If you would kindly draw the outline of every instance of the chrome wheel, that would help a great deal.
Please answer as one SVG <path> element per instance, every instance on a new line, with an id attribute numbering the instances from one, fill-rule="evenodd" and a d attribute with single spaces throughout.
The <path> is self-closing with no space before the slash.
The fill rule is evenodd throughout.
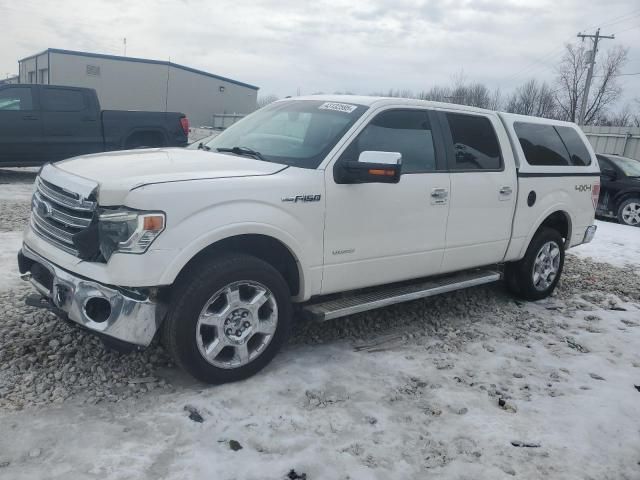
<path id="1" fill-rule="evenodd" d="M 561 255 L 560 248 L 557 243 L 553 241 L 549 241 L 542 246 L 537 255 L 533 267 L 533 284 L 536 290 L 541 291 L 547 290 L 553 283 L 559 272 Z"/>
<path id="2" fill-rule="evenodd" d="M 628 225 L 636 226 L 640 225 L 640 203 L 630 202 L 622 209 L 621 215 L 624 222 Z"/>
<path id="3" fill-rule="evenodd" d="M 199 316 L 196 331 L 196 339 L 200 353 L 205 360 L 216 367 L 228 369 L 236 368 L 246 365 L 259 356 L 271 342 L 277 327 L 278 312 L 276 299 L 270 290 L 262 284 L 252 281 L 238 281 L 230 284 L 216 292 L 206 303 Z"/>

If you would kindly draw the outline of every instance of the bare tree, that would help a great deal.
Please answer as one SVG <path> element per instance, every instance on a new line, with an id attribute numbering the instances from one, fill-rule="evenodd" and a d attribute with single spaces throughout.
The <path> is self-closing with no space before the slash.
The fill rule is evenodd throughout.
<path id="1" fill-rule="evenodd" d="M 634 123 L 634 116 L 628 106 L 626 106 L 618 112 L 609 113 L 605 113 L 600 116 L 592 122 L 596 125 L 621 127 L 632 126 Z"/>
<path id="2" fill-rule="evenodd" d="M 535 79 L 531 79 L 524 84 L 518 87 L 508 98 L 505 108 L 507 112 L 549 118 L 555 118 L 557 115 L 557 106 L 554 93 L 549 85 L 545 82 L 540 83 Z"/>
<path id="3" fill-rule="evenodd" d="M 591 53 L 586 51 L 580 46 L 572 44 L 567 44 L 565 54 L 557 70 L 558 75 L 557 79 L 558 89 L 556 98 L 561 118 L 575 122 L 578 116 L 580 107 L 585 90 L 588 60 Z M 628 49 L 619 46 L 611 49 L 607 52 L 606 58 L 599 63 L 594 71 L 594 79 L 587 105 L 585 117 L 585 124 L 591 124 L 604 114 L 608 108 L 619 98 L 621 91 L 616 78 L 627 59 Z"/>
<path id="4" fill-rule="evenodd" d="M 258 97 L 257 102 L 257 109 L 259 109 L 276 101 L 279 100 L 279 97 L 273 94 L 272 94 L 267 95 Z"/>

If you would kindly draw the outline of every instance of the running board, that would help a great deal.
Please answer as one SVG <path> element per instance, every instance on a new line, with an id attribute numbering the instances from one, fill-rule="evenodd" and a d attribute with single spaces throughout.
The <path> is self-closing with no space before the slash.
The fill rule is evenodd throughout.
<path id="1" fill-rule="evenodd" d="M 501 279 L 501 273 L 495 270 L 473 270 L 475 271 L 456 274 L 411 284 L 397 285 L 363 293 L 355 293 L 351 296 L 343 296 L 339 298 L 303 306 L 302 311 L 313 321 L 321 322 L 395 304 L 414 300 L 462 289 L 494 282 Z"/>

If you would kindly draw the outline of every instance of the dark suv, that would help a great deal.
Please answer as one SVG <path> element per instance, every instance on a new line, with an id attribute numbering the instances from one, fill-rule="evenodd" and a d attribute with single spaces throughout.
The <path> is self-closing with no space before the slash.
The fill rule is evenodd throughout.
<path id="1" fill-rule="evenodd" d="M 600 216 L 617 218 L 620 223 L 633 226 L 640 226 L 640 161 L 625 157 L 606 154 L 596 154 L 601 171 L 601 189 L 596 214 Z"/>

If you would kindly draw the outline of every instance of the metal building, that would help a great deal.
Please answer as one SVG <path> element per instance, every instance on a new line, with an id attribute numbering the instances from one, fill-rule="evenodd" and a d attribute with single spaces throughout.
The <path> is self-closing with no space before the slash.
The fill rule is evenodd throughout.
<path id="1" fill-rule="evenodd" d="M 231 79 L 170 62 L 56 49 L 48 49 L 43 52 L 19 60 L 19 83 L 50 84 L 92 88 L 96 90 L 103 109 L 163 111 L 177 111 L 186 113 L 192 126 L 211 125 L 214 114 L 247 114 L 256 109 L 258 87 Z"/>
<path id="2" fill-rule="evenodd" d="M 8 77 L 4 79 L 0 79 L 0 85 L 10 84 L 14 84 L 19 83 L 19 76 L 17 75 L 13 75 L 15 76 L 8 76 Z"/>
<path id="3" fill-rule="evenodd" d="M 596 126 L 583 126 L 582 129 L 592 145 L 596 153 L 613 154 L 623 156 L 640 160 L 640 127 L 618 127 Z"/>

